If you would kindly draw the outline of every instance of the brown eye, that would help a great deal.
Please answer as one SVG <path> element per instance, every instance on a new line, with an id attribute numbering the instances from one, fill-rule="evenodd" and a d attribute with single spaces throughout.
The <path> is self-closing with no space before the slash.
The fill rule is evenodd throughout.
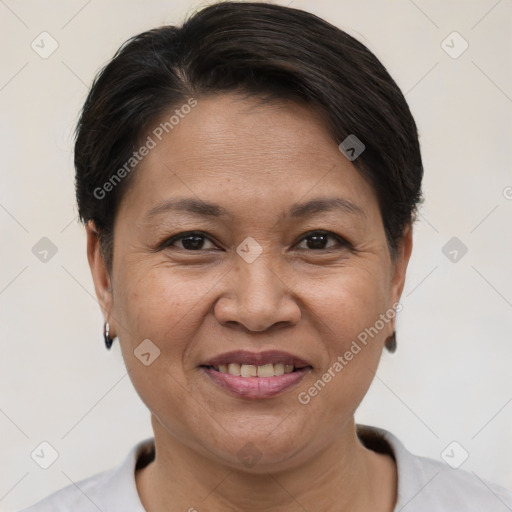
<path id="1" fill-rule="evenodd" d="M 214 245 L 203 232 L 187 232 L 185 233 L 181 233 L 170 238 L 163 243 L 162 248 L 175 247 L 175 242 L 181 242 L 182 246 L 176 248 L 181 249 L 189 251 L 196 251 L 204 249 L 211 249 L 211 247 L 204 247 L 205 241 L 209 242 L 215 247 Z"/>
<path id="2" fill-rule="evenodd" d="M 348 244 L 344 239 L 337 235 L 333 233 L 325 231 L 315 231 L 310 233 L 303 237 L 301 243 L 306 242 L 306 247 L 302 248 L 313 250 L 323 250 L 330 249 L 336 247 L 344 247 L 348 245 Z M 336 241 L 335 245 L 326 246 L 330 238 Z"/>

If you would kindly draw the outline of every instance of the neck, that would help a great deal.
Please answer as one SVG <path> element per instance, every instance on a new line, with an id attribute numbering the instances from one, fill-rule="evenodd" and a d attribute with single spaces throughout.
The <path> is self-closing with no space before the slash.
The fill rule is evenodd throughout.
<path id="1" fill-rule="evenodd" d="M 310 510 L 359 512 L 368 510 L 391 512 L 396 502 L 396 467 L 391 457 L 378 454 L 364 447 L 358 439 L 353 418 L 345 426 L 333 443 L 299 466 L 275 472 L 257 473 L 239 470 L 201 455 L 172 436 L 152 417 L 156 453 L 155 460 L 136 474 L 136 484 L 142 502 L 147 512 L 207 510 L 211 512 L 249 510 L 253 512 L 284 512 Z"/>

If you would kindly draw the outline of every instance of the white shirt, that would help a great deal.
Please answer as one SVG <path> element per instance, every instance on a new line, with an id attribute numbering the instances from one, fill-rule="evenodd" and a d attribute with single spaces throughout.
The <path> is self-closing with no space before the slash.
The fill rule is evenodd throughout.
<path id="1" fill-rule="evenodd" d="M 357 435 L 366 447 L 378 452 L 390 453 L 396 461 L 398 480 L 398 498 L 393 512 L 510 512 L 512 508 L 512 492 L 502 487 L 479 478 L 476 474 L 460 469 L 452 469 L 447 463 L 411 454 L 394 435 L 383 429 L 357 424 Z M 154 438 L 149 438 L 135 445 L 124 460 L 116 467 L 77 482 L 78 489 L 73 483 L 20 512 L 145 512 L 136 489 L 135 474 L 136 465 L 143 467 L 154 459 Z M 200 503 L 193 504 L 198 510 L 202 509 Z"/>

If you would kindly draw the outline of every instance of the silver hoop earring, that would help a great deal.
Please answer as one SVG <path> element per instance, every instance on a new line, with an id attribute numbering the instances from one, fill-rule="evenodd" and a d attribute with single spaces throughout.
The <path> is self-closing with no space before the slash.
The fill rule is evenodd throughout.
<path id="1" fill-rule="evenodd" d="M 113 340 L 109 335 L 109 324 L 107 321 L 104 325 L 104 338 L 105 344 L 107 349 L 110 350 L 111 346 L 112 346 Z"/>

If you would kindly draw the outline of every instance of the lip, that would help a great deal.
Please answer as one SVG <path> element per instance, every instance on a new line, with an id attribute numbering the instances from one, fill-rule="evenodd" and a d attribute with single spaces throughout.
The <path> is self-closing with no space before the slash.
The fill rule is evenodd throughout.
<path id="1" fill-rule="evenodd" d="M 238 397 L 250 399 L 259 399 L 272 397 L 299 383 L 311 370 L 311 366 L 304 367 L 296 370 L 291 373 L 269 377 L 242 377 L 220 372 L 212 368 L 202 366 L 201 370 L 211 378 L 222 389 Z"/>
<path id="2" fill-rule="evenodd" d="M 217 366 L 224 364 L 234 363 L 259 366 L 267 364 L 284 364 L 292 365 L 299 369 L 307 366 L 311 367 L 312 365 L 303 359 L 290 353 L 276 350 L 270 350 L 262 352 L 254 352 L 243 350 L 235 350 L 218 355 L 202 363 L 200 366 Z M 250 377 L 242 377 L 245 379 L 250 379 Z"/>

